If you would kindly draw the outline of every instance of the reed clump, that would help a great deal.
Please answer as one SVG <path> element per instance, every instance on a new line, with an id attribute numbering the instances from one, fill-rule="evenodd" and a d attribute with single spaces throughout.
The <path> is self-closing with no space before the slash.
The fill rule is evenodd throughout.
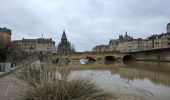
<path id="1" fill-rule="evenodd" d="M 91 81 L 92 80 L 79 78 L 73 79 L 67 79 L 67 77 L 71 71 L 69 68 L 55 66 L 48 64 L 47 65 L 49 66 L 40 66 L 40 68 L 31 67 L 31 66 L 21 69 L 21 71 L 16 74 L 16 77 L 21 80 L 25 82 L 28 86 L 24 88 L 24 91 L 22 92 L 20 100 L 114 100 L 115 98 L 113 94 L 107 93 L 103 90 L 96 86 L 96 84 Z M 57 73 L 60 73 L 60 77 L 57 77 Z M 72 71 L 74 71 L 73 68 Z"/>

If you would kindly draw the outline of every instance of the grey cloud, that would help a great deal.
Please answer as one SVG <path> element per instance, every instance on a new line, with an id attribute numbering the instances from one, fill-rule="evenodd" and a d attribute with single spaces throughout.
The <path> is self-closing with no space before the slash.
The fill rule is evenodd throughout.
<path id="1" fill-rule="evenodd" d="M 166 25 L 170 20 L 170 8 L 169 10 L 170 0 L 1 0 L 0 3 L 1 4 L 0 9 L 0 28 L 5 26 L 13 30 L 13 34 L 12 39 L 22 39 L 23 37 L 28 38 L 34 38 L 41 37 L 41 34 L 44 34 L 45 37 L 51 37 L 58 43 L 60 40 L 63 29 L 66 29 L 67 35 L 70 41 L 75 45 L 76 49 L 80 51 L 87 50 L 91 50 L 92 47 L 98 44 L 108 44 L 109 39 L 114 38 L 118 38 L 118 35 L 124 34 L 127 29 L 129 34 L 137 38 L 140 37 L 144 38 L 152 34 L 157 34 L 165 32 Z"/>

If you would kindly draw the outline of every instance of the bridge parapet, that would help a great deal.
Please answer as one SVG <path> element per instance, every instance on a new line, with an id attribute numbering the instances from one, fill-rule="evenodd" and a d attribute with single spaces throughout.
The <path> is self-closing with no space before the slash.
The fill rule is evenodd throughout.
<path id="1" fill-rule="evenodd" d="M 122 53 L 118 51 L 113 51 L 115 52 L 79 52 L 65 55 L 57 54 L 53 55 L 53 59 L 56 59 L 54 60 L 59 59 L 68 59 L 73 60 L 77 59 L 75 60 L 85 59 L 89 59 L 89 58 L 97 61 L 97 60 L 101 59 L 100 60 L 102 59 L 103 61 L 107 59 L 112 57 L 115 61 L 122 60 L 125 55 L 125 54 Z"/>
<path id="2" fill-rule="evenodd" d="M 67 54 L 54 54 L 57 56 L 68 56 L 81 55 L 105 55 L 112 54 L 110 55 L 117 54 L 123 54 L 121 52 L 117 51 L 114 51 L 110 52 L 79 52 Z"/>

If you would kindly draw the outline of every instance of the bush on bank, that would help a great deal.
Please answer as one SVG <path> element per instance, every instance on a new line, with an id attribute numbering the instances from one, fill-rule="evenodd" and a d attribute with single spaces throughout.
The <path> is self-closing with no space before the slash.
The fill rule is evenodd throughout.
<path id="1" fill-rule="evenodd" d="M 62 76 L 66 76 L 69 74 L 65 75 L 63 74 L 68 73 L 69 70 L 68 69 L 64 69 L 60 70 L 62 68 L 54 68 L 50 69 L 51 67 L 47 67 L 50 68 L 47 70 L 42 70 L 44 71 L 34 68 L 36 67 L 26 67 L 16 74 L 17 78 L 23 81 L 29 85 L 24 89 L 24 91 L 21 96 L 20 100 L 113 100 L 115 99 L 114 95 L 105 92 L 97 87 L 96 84 L 87 79 L 81 79 L 81 78 L 69 80 L 67 78 L 63 77 Z M 56 78 L 56 72 L 63 72 L 61 73 L 61 78 Z"/>

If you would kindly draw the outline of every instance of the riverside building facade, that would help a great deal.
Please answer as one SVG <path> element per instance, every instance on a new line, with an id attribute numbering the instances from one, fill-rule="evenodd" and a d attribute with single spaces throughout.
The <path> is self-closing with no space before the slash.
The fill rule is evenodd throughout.
<path id="1" fill-rule="evenodd" d="M 105 51 L 114 51 L 129 52 L 138 51 L 154 49 L 166 48 L 170 48 L 170 23 L 168 24 L 167 25 L 167 32 L 165 33 L 153 35 L 145 39 L 140 38 L 136 39 L 132 39 L 134 38 L 130 36 L 126 33 L 124 36 L 122 35 L 119 36 L 119 39 L 111 39 L 109 43 L 109 45 L 105 45 L 102 49 L 99 45 L 93 48 L 92 51 L 95 52 L 103 52 L 103 48 L 105 47 Z"/>
<path id="2" fill-rule="evenodd" d="M 0 28 L 0 48 L 7 48 L 7 47 L 11 42 L 11 34 L 12 34 L 10 29 L 7 29 L 5 26 L 4 28 Z"/>
<path id="3" fill-rule="evenodd" d="M 12 42 L 15 43 L 19 45 L 20 45 L 21 51 L 27 53 L 46 52 L 51 53 L 56 51 L 55 46 L 55 42 L 51 39 L 53 38 L 45 38 L 31 39 L 24 39 L 24 38 L 21 40 L 16 40 Z"/>

